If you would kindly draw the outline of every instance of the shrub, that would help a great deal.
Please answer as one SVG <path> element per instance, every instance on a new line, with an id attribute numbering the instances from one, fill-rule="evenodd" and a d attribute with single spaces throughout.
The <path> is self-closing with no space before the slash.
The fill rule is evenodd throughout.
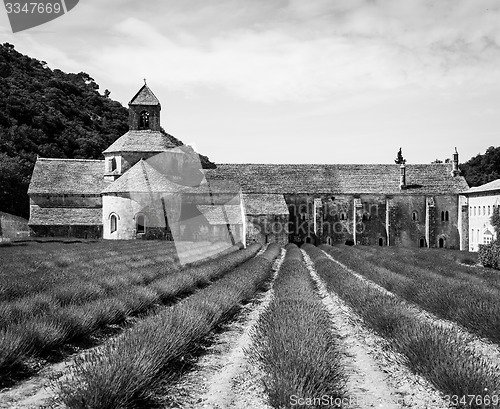
<path id="1" fill-rule="evenodd" d="M 265 373 L 264 385 L 272 407 L 289 408 L 291 396 L 313 397 L 328 396 L 335 398 L 344 396 L 345 378 L 341 364 L 341 353 L 338 347 L 338 340 L 332 331 L 329 316 L 315 290 L 309 273 L 303 261 L 301 251 L 294 245 L 288 245 L 286 256 L 274 285 L 274 297 L 266 311 L 262 315 L 252 336 L 252 357 Z"/>
<path id="2" fill-rule="evenodd" d="M 438 259 L 428 266 L 424 264 L 425 268 L 419 266 L 420 262 L 409 259 L 401 259 L 385 249 L 379 249 L 371 255 L 367 257 L 365 249 L 354 248 L 344 249 L 340 252 L 338 248 L 323 245 L 319 247 L 353 269 L 358 273 L 375 282 L 386 289 L 438 316 L 456 322 L 482 337 L 488 338 L 494 342 L 500 342 L 500 306 L 498 302 L 500 295 L 500 289 L 497 284 L 493 286 L 485 285 L 485 280 L 470 274 L 457 273 L 457 268 L 465 268 L 456 265 L 455 261 L 445 261 L 445 267 L 438 266 Z M 472 270 L 466 266 L 465 270 Z M 440 253 L 435 252 L 434 257 Z M 409 253 L 413 255 L 419 253 Z"/>
<path id="3" fill-rule="evenodd" d="M 85 266 L 76 261 L 70 266 L 80 268 L 67 277 L 61 269 L 57 274 L 46 270 L 39 277 L 34 274 L 19 278 L 18 282 L 13 284 L 11 279 L 2 284 L 2 290 L 10 293 L 4 298 L 5 293 L 1 293 L 0 312 L 0 329 L 6 333 L 5 357 L 0 359 L 0 381 L 10 373 L 10 368 L 30 357 L 49 354 L 65 343 L 88 341 L 92 335 L 107 325 L 121 323 L 130 315 L 146 313 L 161 301 L 177 301 L 176 297 L 193 291 L 199 286 L 208 284 L 226 274 L 256 254 L 261 245 L 255 245 L 243 250 L 229 252 L 223 256 L 180 270 L 178 265 L 167 264 L 163 258 L 160 264 L 132 270 L 125 266 L 125 261 L 132 258 L 127 254 L 119 264 L 102 263 L 100 268 Z M 143 246 L 143 251 L 133 255 L 137 262 L 145 262 L 144 257 L 154 256 L 145 245 L 157 247 L 156 243 L 137 242 Z M 168 255 L 170 247 L 165 248 L 165 242 L 160 249 L 163 256 Z M 18 358 L 14 359 L 16 351 L 20 354 Z M 17 296 L 24 293 L 28 294 L 22 298 Z M 23 347 L 27 342 L 31 348 Z M 126 244 L 112 243 L 117 246 Z M 66 257 L 61 253 L 60 259 Z M 120 256 L 114 253 L 109 256 Z M 126 249 L 132 244 L 128 243 Z"/>
<path id="4" fill-rule="evenodd" d="M 4 329 L 0 329 L 0 367 L 2 371 L 2 376 L 0 376 L 0 385 L 9 377 L 22 368 L 24 360 L 31 350 L 31 346 L 28 338 L 21 333 L 16 331 L 11 328 Z"/>
<path id="5" fill-rule="evenodd" d="M 489 244 L 483 245 L 479 245 L 478 257 L 479 261 L 484 267 L 488 267 L 496 269 L 500 269 L 500 242 L 496 241 Z"/>
<path id="6" fill-rule="evenodd" d="M 168 380 L 176 371 L 184 356 L 194 350 L 201 339 L 207 336 L 217 323 L 226 318 L 229 312 L 234 312 L 236 307 L 255 292 L 270 275 L 272 262 L 270 256 L 279 252 L 279 247 L 270 246 L 262 257 L 258 256 L 248 261 L 210 286 L 185 299 L 174 306 L 142 321 L 130 331 L 114 343 L 106 345 L 102 351 L 91 353 L 75 365 L 75 378 L 62 382 L 59 397 L 70 408 L 115 408 L 146 407 L 151 405 L 153 394 L 159 383 Z"/>
<path id="7" fill-rule="evenodd" d="M 142 235 L 142 239 L 147 240 L 166 240 L 167 235 L 165 229 L 159 228 L 148 228 L 145 234 Z"/>
<path id="8" fill-rule="evenodd" d="M 13 327 L 13 330 L 19 333 L 29 344 L 33 352 L 38 355 L 44 355 L 56 348 L 60 347 L 66 340 L 68 334 L 67 329 L 61 323 L 49 318 L 34 318 L 26 322 L 20 323 Z"/>
<path id="9" fill-rule="evenodd" d="M 387 339 L 395 349 L 406 356 L 410 367 L 417 373 L 425 377 L 445 394 L 461 396 L 468 395 L 484 395 L 485 387 L 489 391 L 497 391 L 500 384 L 500 377 L 498 367 L 486 361 L 483 356 L 470 349 L 469 344 L 471 340 L 464 334 L 416 315 L 406 303 L 399 299 L 375 289 L 332 260 L 325 259 L 323 251 L 313 246 L 305 245 L 304 248 L 314 261 L 316 269 L 330 291 L 334 291 L 354 309 L 370 327 Z"/>

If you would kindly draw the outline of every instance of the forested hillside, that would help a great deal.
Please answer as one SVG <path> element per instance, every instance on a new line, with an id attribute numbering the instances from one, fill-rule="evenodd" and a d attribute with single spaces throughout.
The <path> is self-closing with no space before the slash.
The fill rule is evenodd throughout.
<path id="1" fill-rule="evenodd" d="M 460 165 L 460 168 L 470 186 L 478 186 L 500 178 L 500 147 L 495 147 L 491 146 L 486 150 L 485 154 L 478 154 L 466 162 Z"/>
<path id="2" fill-rule="evenodd" d="M 45 62 L 23 55 L 15 50 L 13 45 L 6 43 L 0 46 L 0 210 L 24 217 L 29 217 L 29 205 L 27 191 L 31 174 L 37 155 L 52 158 L 76 158 L 97 159 L 101 158 L 101 152 L 128 130 L 128 110 L 118 102 L 111 100 L 109 90 L 99 93 L 99 86 L 89 74 L 82 72 L 75 74 L 50 69 Z M 215 166 L 205 157 L 201 157 L 204 168 Z"/>

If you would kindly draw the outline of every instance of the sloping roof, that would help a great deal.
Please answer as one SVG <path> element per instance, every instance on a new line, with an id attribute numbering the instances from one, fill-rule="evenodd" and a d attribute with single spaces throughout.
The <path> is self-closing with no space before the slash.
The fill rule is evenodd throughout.
<path id="1" fill-rule="evenodd" d="M 245 213 L 251 215 L 273 214 L 277 215 L 281 215 L 283 214 L 288 215 L 289 213 L 283 194 L 243 194 L 243 198 L 245 209 Z"/>
<path id="2" fill-rule="evenodd" d="M 160 105 L 160 102 L 151 90 L 145 83 L 129 103 L 129 105 Z"/>
<path id="3" fill-rule="evenodd" d="M 201 205 L 196 206 L 198 209 L 208 221 L 212 225 L 230 224 L 233 225 L 242 223 L 241 207 L 236 205 L 223 205 L 219 206 Z M 225 209 L 226 215 L 224 215 L 223 209 Z"/>
<path id="4" fill-rule="evenodd" d="M 193 186 L 187 186 L 176 182 L 176 179 L 172 176 L 160 171 L 151 164 L 155 161 L 150 162 L 142 159 L 115 181 L 105 188 L 101 193 L 125 193 L 129 192 L 144 193 L 203 193 L 207 194 L 214 193 L 228 193 L 236 195 L 239 193 L 239 185 L 221 180 L 208 181 L 204 180 L 202 170 L 200 169 L 200 176 L 201 184 L 197 184 Z"/>
<path id="5" fill-rule="evenodd" d="M 103 177 L 104 171 L 104 161 L 100 160 L 66 159 L 57 159 L 37 158 L 28 190 L 28 194 L 94 194 L 99 195 L 109 182 L 105 181 Z"/>
<path id="6" fill-rule="evenodd" d="M 163 174 L 159 172 L 147 162 L 142 159 L 115 181 L 105 188 L 101 193 L 120 193 L 133 192 L 140 193 L 163 192 L 180 193 L 183 187 L 177 184 Z"/>
<path id="7" fill-rule="evenodd" d="M 116 140 L 113 144 L 106 149 L 103 153 L 126 152 L 161 152 L 176 147 L 180 144 L 170 135 L 159 131 L 147 130 L 129 130 L 129 131 Z"/>
<path id="8" fill-rule="evenodd" d="M 476 193 L 487 192 L 496 191 L 500 191 L 500 179 L 498 179 L 491 182 L 484 184 L 480 186 L 470 188 L 466 193 L 467 194 Z"/>
<path id="9" fill-rule="evenodd" d="M 468 184 L 462 176 L 452 177 L 451 172 L 451 164 L 426 164 L 406 165 L 406 178 L 407 188 L 401 190 L 399 186 L 400 172 L 400 165 L 394 164 L 339 164 L 335 165 L 315 164 L 219 164 L 216 169 L 207 170 L 207 177 L 211 179 L 220 179 L 234 181 L 240 184 L 244 193 L 311 193 L 346 194 L 393 194 L 397 195 L 426 194 L 458 194 L 468 190 Z"/>
<path id="10" fill-rule="evenodd" d="M 36 206 L 31 206 L 31 213 L 29 221 L 29 225 L 102 225 L 102 208 L 43 208 Z"/>
<path id="11" fill-rule="evenodd" d="M 24 218 L 7 213 L 0 211 L 0 219 L 3 220 L 15 222 L 19 223 L 23 223 L 27 224 L 28 220 L 24 219 Z"/>

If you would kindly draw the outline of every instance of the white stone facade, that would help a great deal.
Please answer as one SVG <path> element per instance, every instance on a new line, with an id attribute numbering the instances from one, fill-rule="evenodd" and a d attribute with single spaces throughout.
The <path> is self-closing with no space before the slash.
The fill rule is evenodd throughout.
<path id="1" fill-rule="evenodd" d="M 496 234 L 494 229 L 490 222 L 491 216 L 495 207 L 500 206 L 500 190 L 494 191 L 478 191 L 481 187 L 471 189 L 471 193 L 468 194 L 469 228 L 469 251 L 478 251 L 480 244 L 487 244 L 496 238 Z"/>

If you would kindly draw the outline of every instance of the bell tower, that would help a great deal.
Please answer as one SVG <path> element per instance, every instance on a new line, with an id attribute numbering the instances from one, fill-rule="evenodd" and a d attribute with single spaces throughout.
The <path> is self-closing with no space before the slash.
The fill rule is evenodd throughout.
<path id="1" fill-rule="evenodd" d="M 144 85 L 132 99 L 129 103 L 129 131 L 160 131 L 160 117 L 161 105 L 159 101 L 147 85 L 146 80 Z"/>

